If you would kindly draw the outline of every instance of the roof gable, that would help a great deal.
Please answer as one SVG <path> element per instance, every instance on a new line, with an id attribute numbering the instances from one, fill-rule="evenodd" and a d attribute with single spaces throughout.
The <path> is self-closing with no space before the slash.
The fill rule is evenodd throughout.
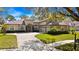
<path id="1" fill-rule="evenodd" d="M 22 24 L 23 22 L 23 20 L 20 20 L 16 21 L 6 21 L 5 24 Z"/>

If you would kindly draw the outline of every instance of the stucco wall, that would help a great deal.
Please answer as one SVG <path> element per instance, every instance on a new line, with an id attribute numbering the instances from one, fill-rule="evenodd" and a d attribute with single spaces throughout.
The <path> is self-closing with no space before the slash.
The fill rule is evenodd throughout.
<path id="1" fill-rule="evenodd" d="M 14 24 L 12 25 L 8 25 L 8 26 L 7 30 L 11 31 L 15 30 L 19 30 L 17 31 L 21 30 L 25 30 L 25 26 L 24 25 Z M 13 29 L 12 30 L 12 28 L 13 28 Z"/>

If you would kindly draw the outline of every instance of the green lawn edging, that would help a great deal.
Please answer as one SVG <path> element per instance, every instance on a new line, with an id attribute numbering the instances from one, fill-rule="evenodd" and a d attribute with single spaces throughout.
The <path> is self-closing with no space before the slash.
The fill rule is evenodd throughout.
<path id="1" fill-rule="evenodd" d="M 73 40 L 74 39 L 74 35 L 72 34 L 64 34 L 56 35 L 44 34 L 38 34 L 34 37 L 36 37 L 45 43 L 51 43 L 59 41 L 69 40 Z M 79 31 L 77 34 L 77 38 L 79 38 Z"/>

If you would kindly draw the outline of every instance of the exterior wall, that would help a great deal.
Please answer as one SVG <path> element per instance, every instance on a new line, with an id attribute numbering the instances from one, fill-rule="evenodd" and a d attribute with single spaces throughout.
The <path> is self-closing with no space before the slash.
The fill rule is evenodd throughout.
<path id="1" fill-rule="evenodd" d="M 46 25 L 34 25 L 33 28 L 27 26 L 25 25 L 16 24 L 14 25 L 8 25 L 7 31 L 27 31 L 25 32 L 29 31 L 27 32 L 32 32 L 33 30 L 45 33 L 46 31 L 47 33 L 50 29 L 50 26 Z M 68 30 L 70 28 L 67 26 L 60 26 L 58 27 L 63 28 L 62 31 L 64 30 Z M 27 29 L 25 28 L 27 27 Z M 79 28 L 78 27 L 78 29 L 79 29 Z"/>
<path id="2" fill-rule="evenodd" d="M 40 27 L 39 31 L 44 33 L 49 31 L 50 27 L 50 26 L 43 25 L 41 26 Z"/>
<path id="3" fill-rule="evenodd" d="M 25 25 L 32 24 L 33 24 L 33 22 L 29 20 L 25 20 Z"/>
<path id="4" fill-rule="evenodd" d="M 38 25 L 34 25 L 32 30 L 35 31 L 39 31 L 40 29 Z"/>
<path id="5" fill-rule="evenodd" d="M 75 27 L 78 32 L 79 30 L 79 26 L 77 26 Z"/>
<path id="6" fill-rule="evenodd" d="M 46 25 L 48 23 L 46 22 L 41 22 L 40 25 Z"/>
<path id="7" fill-rule="evenodd" d="M 41 32 L 45 33 L 49 31 L 51 26 L 43 25 L 42 24 L 39 28 L 39 32 Z M 58 27 L 62 28 L 61 31 L 65 31 L 69 30 L 69 26 L 60 26 Z M 53 26 L 52 25 L 52 27 L 53 27 Z"/>
<path id="8" fill-rule="evenodd" d="M 68 31 L 70 27 L 68 26 L 60 26 L 62 27 L 62 31 Z"/>
<path id="9" fill-rule="evenodd" d="M 8 25 L 7 31 L 18 31 L 16 30 L 20 31 L 24 31 L 23 30 L 25 31 L 25 26 L 24 25 L 14 24 L 12 25 Z"/>

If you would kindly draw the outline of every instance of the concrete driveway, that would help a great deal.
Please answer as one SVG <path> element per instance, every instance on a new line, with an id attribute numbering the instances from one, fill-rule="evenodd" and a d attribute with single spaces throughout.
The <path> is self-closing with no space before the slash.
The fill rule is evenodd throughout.
<path id="1" fill-rule="evenodd" d="M 46 44 L 41 41 L 34 36 L 41 33 L 34 32 L 30 32 L 32 33 L 8 33 L 8 35 L 16 35 L 17 37 L 18 49 L 7 49 L 5 50 L 12 51 L 58 51 L 58 50 L 54 48 L 54 46 L 50 44 Z"/>
<path id="2" fill-rule="evenodd" d="M 17 38 L 18 46 L 20 49 L 22 45 L 23 46 L 25 42 L 27 42 L 32 40 L 35 41 L 33 40 L 37 40 L 39 39 L 35 38 L 35 35 L 40 33 L 18 33 L 16 34 Z"/>
<path id="3" fill-rule="evenodd" d="M 45 44 L 34 36 L 37 34 L 40 34 L 36 32 L 32 32 L 30 33 L 7 33 L 11 35 L 16 35 L 17 37 L 18 49 L 7 49 L 10 51 L 52 51 L 55 50 L 53 51 L 57 50 L 52 46 Z"/>

